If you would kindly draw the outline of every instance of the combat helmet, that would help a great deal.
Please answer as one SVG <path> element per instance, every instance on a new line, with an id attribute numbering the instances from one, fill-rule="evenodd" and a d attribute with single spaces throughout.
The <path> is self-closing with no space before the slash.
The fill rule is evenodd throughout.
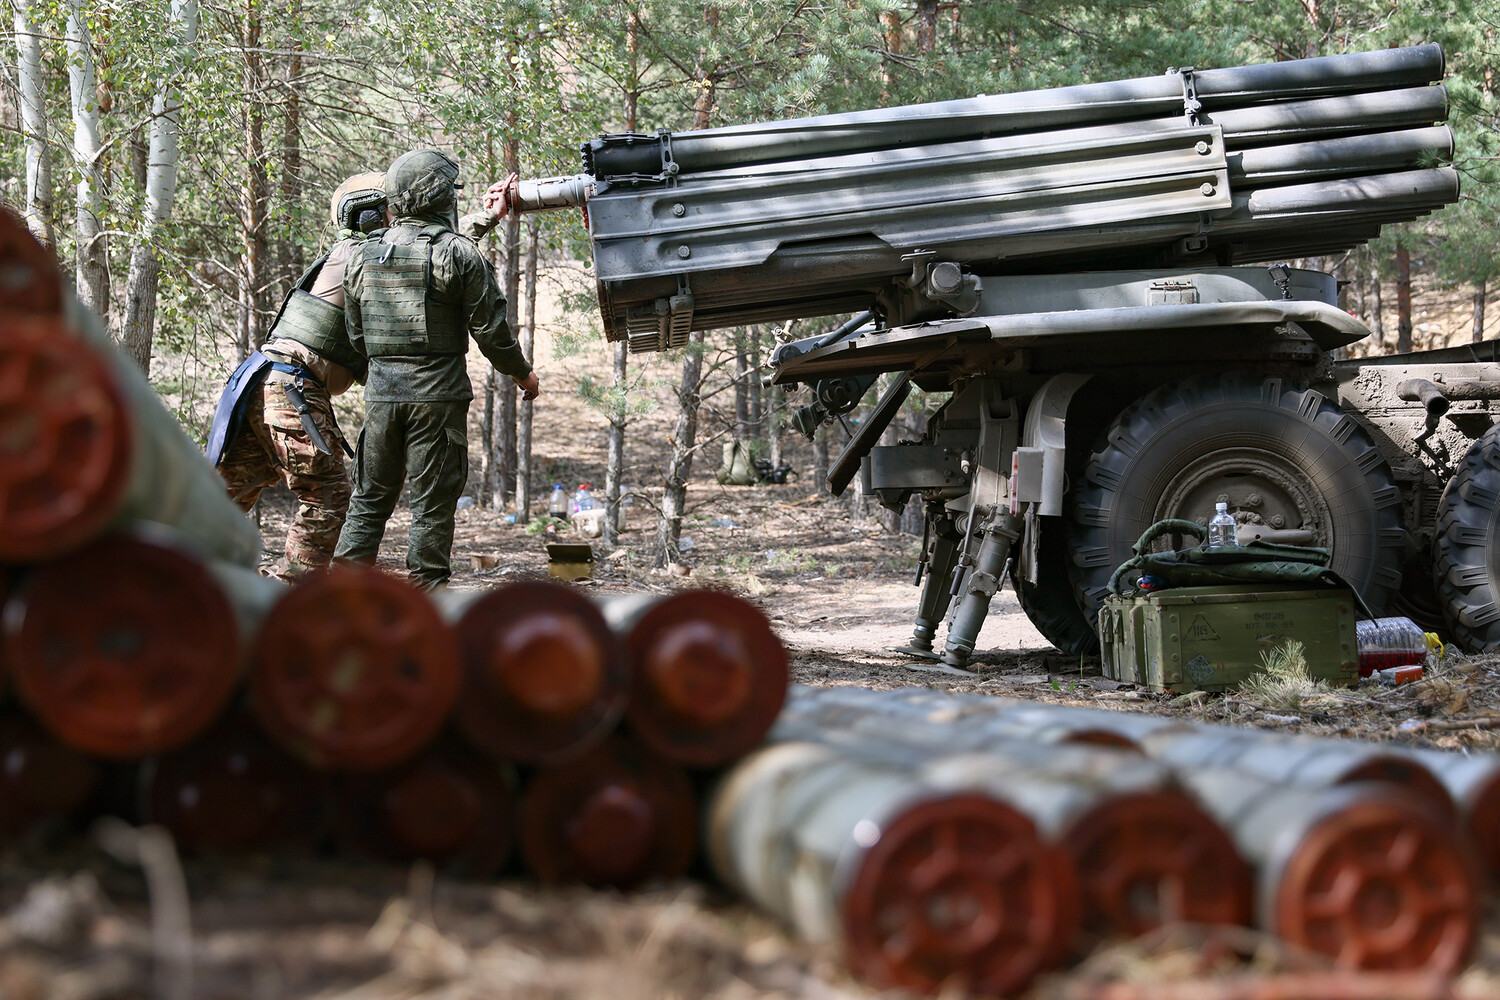
<path id="1" fill-rule="evenodd" d="M 331 219 L 340 230 L 357 231 L 373 227 L 360 226 L 361 216 L 367 212 L 377 213 L 379 220 L 376 224 L 382 224 L 386 202 L 384 175 L 376 172 L 367 172 L 351 176 L 338 186 L 332 196 L 330 206 Z"/>
<path id="2" fill-rule="evenodd" d="M 446 213 L 457 205 L 454 187 L 460 173 L 460 165 L 454 158 L 438 150 L 427 148 L 412 151 L 402 155 L 392 163 L 385 176 L 385 189 L 388 193 L 390 208 L 394 216 L 430 215 Z"/>

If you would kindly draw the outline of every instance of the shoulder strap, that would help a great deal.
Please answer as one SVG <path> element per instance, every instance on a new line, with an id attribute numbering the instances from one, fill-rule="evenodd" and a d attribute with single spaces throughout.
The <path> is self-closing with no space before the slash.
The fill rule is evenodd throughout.
<path id="1" fill-rule="evenodd" d="M 297 280 L 292 287 L 306 291 L 310 290 L 322 268 L 331 255 L 331 249 L 326 252 L 312 263 Z"/>

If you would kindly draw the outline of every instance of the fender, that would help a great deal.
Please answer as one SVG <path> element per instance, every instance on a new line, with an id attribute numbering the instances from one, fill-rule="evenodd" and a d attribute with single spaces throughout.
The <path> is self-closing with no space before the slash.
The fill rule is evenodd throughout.
<path id="1" fill-rule="evenodd" d="M 1090 373 L 1056 375 L 1048 380 L 1028 401 L 1021 444 L 1017 457 L 1017 481 L 1014 490 L 1018 502 L 1037 503 L 1037 513 L 1044 516 L 1061 516 L 1065 481 L 1066 441 L 1066 416 L 1069 404 L 1077 391 L 1093 377 Z"/>

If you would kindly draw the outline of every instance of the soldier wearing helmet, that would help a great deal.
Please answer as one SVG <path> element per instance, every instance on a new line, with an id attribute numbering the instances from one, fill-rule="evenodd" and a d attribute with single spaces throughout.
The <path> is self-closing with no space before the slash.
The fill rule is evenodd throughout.
<path id="1" fill-rule="evenodd" d="M 465 361 L 470 337 L 496 370 L 513 378 L 529 400 L 539 393 L 538 378 L 517 343 L 506 320 L 506 306 L 492 268 L 472 240 L 457 232 L 458 162 L 438 149 L 419 149 L 396 158 L 384 177 L 392 227 L 373 235 L 349 260 L 344 276 L 347 325 L 352 345 L 370 359 L 365 394 L 366 421 L 356 448 L 354 494 L 334 559 L 372 563 L 405 481 L 410 480 L 412 517 L 406 563 L 413 582 L 430 589 L 448 581 L 456 506 L 468 475 L 467 414 L 473 395 Z M 509 210 L 505 197 L 486 196 L 496 219 Z"/>
<path id="2" fill-rule="evenodd" d="M 346 264 L 367 233 L 385 224 L 384 176 L 376 172 L 351 176 L 335 190 L 330 207 L 331 220 L 338 229 L 338 241 L 299 278 L 285 299 L 266 343 L 235 371 L 226 385 L 209 438 L 209 455 L 226 482 L 231 498 L 247 513 L 266 488 L 284 481 L 300 501 L 288 533 L 285 552 L 274 573 L 288 579 L 329 564 L 352 494 L 343 456 L 335 449 L 349 450 L 335 420 L 331 399 L 365 377 L 367 362 L 351 343 L 345 325 L 343 278 Z"/>

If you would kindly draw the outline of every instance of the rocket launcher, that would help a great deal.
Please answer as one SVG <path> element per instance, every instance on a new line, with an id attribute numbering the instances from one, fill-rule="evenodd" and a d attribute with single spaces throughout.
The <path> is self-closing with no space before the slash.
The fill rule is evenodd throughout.
<path id="1" fill-rule="evenodd" d="M 1214 267 L 1341 251 L 1376 237 L 1382 225 L 1414 220 L 1458 199 L 1458 173 L 1445 163 L 1453 154 L 1440 46 L 1426 45 L 1214 70 L 1172 69 L 1161 76 L 679 133 L 604 135 L 583 145 L 584 176 L 519 182 L 512 201 L 523 212 L 585 205 L 606 338 L 645 352 L 681 346 L 691 331 L 874 310 L 889 326 L 979 311 L 986 277 L 1127 268 Z M 983 301 L 984 310 L 1003 313 L 1003 302 Z"/>

